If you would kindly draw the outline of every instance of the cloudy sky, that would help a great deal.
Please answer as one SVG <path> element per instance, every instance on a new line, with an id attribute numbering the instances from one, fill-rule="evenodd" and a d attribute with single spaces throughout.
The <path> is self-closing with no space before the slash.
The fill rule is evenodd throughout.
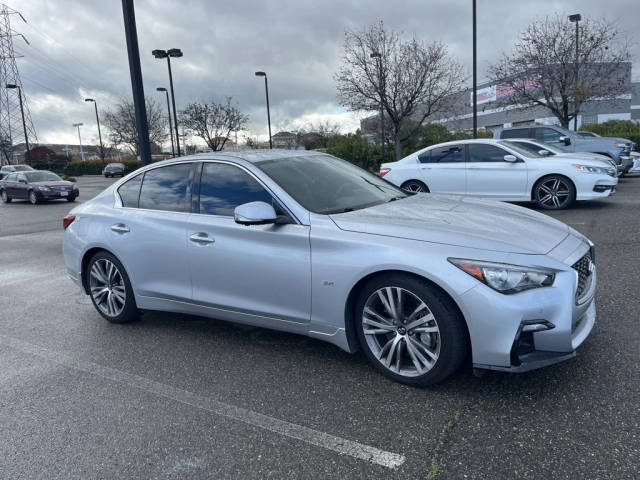
<path id="1" fill-rule="evenodd" d="M 336 104 L 333 76 L 341 61 L 343 36 L 346 28 L 359 29 L 381 20 L 389 27 L 428 41 L 437 40 L 447 45 L 451 53 L 471 72 L 471 0 L 366 0 L 242 0 L 224 1 L 202 0 L 136 0 L 136 12 L 145 94 L 163 100 L 154 88 L 168 85 L 166 62 L 153 59 L 152 49 L 182 48 L 185 56 L 172 62 L 178 110 L 191 101 L 232 97 L 250 116 L 249 133 L 267 138 L 263 83 L 253 75 L 255 70 L 266 70 L 269 76 L 272 123 L 275 131 L 321 120 L 340 122 L 343 132 L 355 130 L 359 117 Z M 18 38 L 14 39 L 16 50 L 23 56 L 18 63 L 39 141 L 50 143 L 77 143 L 72 123 L 83 122 L 85 142 L 98 142 L 93 108 L 82 100 L 88 96 L 96 98 L 101 109 L 106 109 L 120 98 L 131 98 L 131 90 L 120 0 L 0 0 L 23 13 L 28 24 L 12 15 L 12 27 L 29 38 L 30 47 Z M 619 23 L 620 28 L 633 36 L 638 24 L 640 5 L 637 0 L 600 0 L 552 1 L 478 0 L 478 54 L 480 80 L 484 77 L 488 65 L 513 45 L 518 35 L 533 18 L 557 13 L 566 14 L 580 12 L 583 16 L 602 17 Z M 640 50 L 636 41 L 632 50 L 635 59 L 639 57 Z M 634 68 L 634 77 L 640 77 L 640 69 Z"/>

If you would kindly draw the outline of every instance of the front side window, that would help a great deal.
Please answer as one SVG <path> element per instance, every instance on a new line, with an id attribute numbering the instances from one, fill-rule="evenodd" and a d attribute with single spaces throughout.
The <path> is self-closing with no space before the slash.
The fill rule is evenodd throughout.
<path id="1" fill-rule="evenodd" d="M 17 180 L 17 174 L 13 173 L 7 175 L 6 180 L 8 182 L 16 182 Z"/>
<path id="2" fill-rule="evenodd" d="M 468 147 L 469 162 L 504 162 L 504 156 L 509 153 L 495 146 L 487 144 L 469 144 Z"/>
<path id="3" fill-rule="evenodd" d="M 312 155 L 286 158 L 256 162 L 255 165 L 270 177 L 302 206 L 312 212 L 322 214 L 342 213 L 384 203 L 408 196 L 404 191 L 387 181 L 348 162 L 329 155 Z"/>
<path id="4" fill-rule="evenodd" d="M 462 146 L 458 145 L 454 145 L 452 146 L 441 147 L 431 150 L 431 163 L 453 163 L 464 162 L 464 151 Z"/>
<path id="5" fill-rule="evenodd" d="M 536 135 L 536 139 L 545 142 L 558 142 L 563 135 L 563 134 L 553 129 L 549 128 L 539 128 L 535 130 Z"/>
<path id="6" fill-rule="evenodd" d="M 200 201 L 199 213 L 204 214 L 227 216 L 233 216 L 235 207 L 250 202 L 260 201 L 272 204 L 272 197 L 256 179 L 239 167 L 223 163 L 212 163 L 208 162 L 203 164 L 200 188 Z"/>
<path id="7" fill-rule="evenodd" d="M 17 174 L 17 180 L 18 182 L 22 181 L 27 182 L 27 180 L 24 174 Z M 41 181 L 39 180 L 32 180 L 35 181 Z"/>
<path id="8" fill-rule="evenodd" d="M 190 209 L 190 175 L 192 168 L 192 163 L 184 163 L 152 169 L 145 172 L 140 192 L 139 203 L 139 208 L 154 210 L 159 210 L 179 212 L 188 212 Z"/>
<path id="9" fill-rule="evenodd" d="M 138 204 L 140 189 L 142 182 L 143 174 L 140 174 L 135 177 L 129 180 L 122 185 L 118 189 L 118 193 L 121 199 L 122 207 L 137 208 Z"/>

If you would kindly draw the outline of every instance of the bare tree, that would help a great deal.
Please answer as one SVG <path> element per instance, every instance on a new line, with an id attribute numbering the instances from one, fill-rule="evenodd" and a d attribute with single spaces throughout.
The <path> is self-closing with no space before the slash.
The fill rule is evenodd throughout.
<path id="1" fill-rule="evenodd" d="M 346 30 L 343 63 L 335 77 L 339 103 L 353 110 L 379 111 L 382 104 L 386 123 L 391 127 L 390 135 L 395 147 L 396 159 L 400 158 L 402 142 L 408 138 L 432 115 L 445 111 L 452 98 L 450 94 L 460 89 L 466 79 L 460 64 L 450 57 L 445 46 L 436 42 L 425 44 L 414 37 L 407 41 L 401 40 L 398 33 L 386 29 L 381 22 L 361 31 Z M 410 119 L 416 127 L 410 129 L 404 128 Z"/>
<path id="2" fill-rule="evenodd" d="M 137 129 L 135 117 L 135 108 L 133 102 L 124 99 L 112 109 L 108 110 L 104 115 L 104 122 L 110 131 L 110 139 L 115 147 L 124 146 L 135 156 L 139 156 L 139 150 Z M 160 104 L 151 98 L 146 97 L 145 100 L 150 142 L 153 144 L 161 145 L 166 139 L 168 135 L 166 118 L 163 114 L 163 110 Z"/>
<path id="3" fill-rule="evenodd" d="M 602 20 L 586 19 L 580 22 L 579 29 L 577 64 L 576 59 L 575 27 L 563 16 L 557 16 L 536 21 L 527 28 L 511 53 L 506 55 L 489 69 L 490 74 L 503 90 L 502 104 L 524 107 L 537 106 L 546 107 L 557 117 L 563 127 L 568 127 L 571 120 L 577 116 L 583 103 L 591 99 L 613 99 L 630 91 L 629 78 L 621 75 L 623 62 L 629 62 L 630 56 L 627 41 L 615 25 Z"/>
<path id="4" fill-rule="evenodd" d="M 232 97 L 227 97 L 226 103 L 217 103 L 212 101 L 208 103 L 190 103 L 181 113 L 181 122 L 189 132 L 203 139 L 209 147 L 214 151 L 222 150 L 231 133 L 245 129 L 249 118 L 246 114 L 242 113 L 236 106 L 232 105 Z"/>

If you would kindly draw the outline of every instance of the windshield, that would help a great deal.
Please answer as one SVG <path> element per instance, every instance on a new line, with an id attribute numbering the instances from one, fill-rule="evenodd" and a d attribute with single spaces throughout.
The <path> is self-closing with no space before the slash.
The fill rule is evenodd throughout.
<path id="1" fill-rule="evenodd" d="M 26 165 L 17 165 L 19 166 L 14 166 L 14 171 L 31 171 L 35 170 L 31 167 Z"/>
<path id="2" fill-rule="evenodd" d="M 36 171 L 34 172 L 26 173 L 25 175 L 29 182 L 34 182 L 55 181 L 60 181 L 61 178 L 55 174 L 51 172 L 45 171 Z"/>
<path id="3" fill-rule="evenodd" d="M 531 148 L 532 144 L 525 144 L 517 142 L 511 141 L 500 141 L 501 144 L 527 157 L 534 158 L 542 158 L 545 156 L 537 152 L 542 149 L 541 147 Z"/>
<path id="4" fill-rule="evenodd" d="M 262 161 L 255 164 L 276 182 L 303 207 L 312 212 L 322 214 L 340 213 L 360 209 L 406 197 L 408 195 L 404 191 L 379 177 L 343 160 L 327 155 L 309 156 Z"/>

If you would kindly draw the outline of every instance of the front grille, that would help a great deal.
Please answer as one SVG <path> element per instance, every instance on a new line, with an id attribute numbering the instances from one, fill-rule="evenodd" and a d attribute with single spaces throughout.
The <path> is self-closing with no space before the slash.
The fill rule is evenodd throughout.
<path id="1" fill-rule="evenodd" d="M 592 266 L 593 262 L 593 256 L 591 251 L 586 254 L 571 267 L 578 272 L 578 286 L 576 292 L 576 302 L 580 302 L 584 297 L 585 294 L 589 292 L 593 278 Z"/>
<path id="2" fill-rule="evenodd" d="M 52 187 L 51 186 L 52 190 L 60 192 L 65 191 L 71 190 L 69 189 L 71 188 L 62 186 L 60 187 Z"/>

